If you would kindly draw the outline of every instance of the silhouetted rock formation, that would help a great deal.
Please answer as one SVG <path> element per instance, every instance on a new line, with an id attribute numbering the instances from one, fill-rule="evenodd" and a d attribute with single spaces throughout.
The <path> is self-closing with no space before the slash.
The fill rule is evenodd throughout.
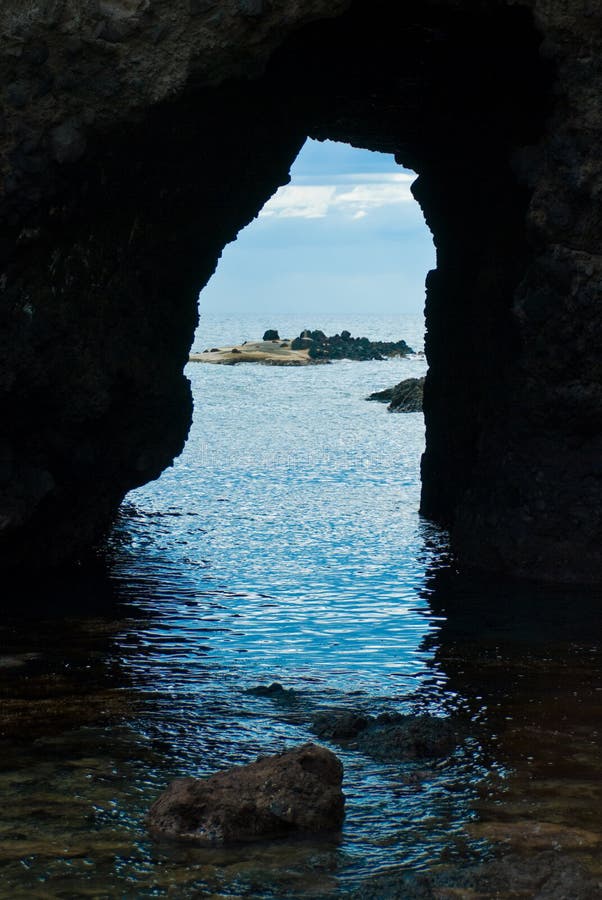
<path id="1" fill-rule="evenodd" d="M 307 744 L 275 756 L 262 758 L 250 765 L 234 767 L 204 779 L 184 778 L 175 780 L 154 804 L 149 813 L 149 827 L 154 836 L 192 840 L 204 844 L 219 844 L 336 830 L 340 829 L 344 818 L 344 796 L 341 789 L 343 768 L 336 756 L 326 748 Z"/>
<path id="2" fill-rule="evenodd" d="M 369 401 L 375 401 L 388 403 L 388 412 L 414 412 L 421 411 L 423 407 L 423 398 L 425 377 L 406 379 L 391 388 L 370 394 L 366 399 Z"/>
<path id="3" fill-rule="evenodd" d="M 296 350 L 307 349 L 311 360 L 335 360 L 339 359 L 362 360 L 381 360 L 394 356 L 405 356 L 413 353 L 412 349 L 402 340 L 396 342 L 372 341 L 365 337 L 354 337 L 347 331 L 328 337 L 320 330 L 305 330 L 291 342 L 291 349 Z"/>
<path id="4" fill-rule="evenodd" d="M 306 0 L 255 2 L 54 3 L 5 0 L 0 11 L 0 170 L 2 174 L 0 261 L 0 566 L 40 566 L 73 559 L 104 535 L 125 492 L 158 476 L 184 446 L 193 407 L 184 370 L 197 320 L 197 297 L 226 245 L 288 178 L 291 164 L 308 135 L 387 152 L 420 174 L 413 187 L 437 246 L 437 269 L 427 276 L 426 448 L 422 463 L 422 513 L 449 527 L 460 563 L 551 581 L 602 582 L 602 525 L 600 341 L 600 180 L 602 32 L 579 0 L 471 3 L 461 0 L 401 5 L 391 0 Z"/>

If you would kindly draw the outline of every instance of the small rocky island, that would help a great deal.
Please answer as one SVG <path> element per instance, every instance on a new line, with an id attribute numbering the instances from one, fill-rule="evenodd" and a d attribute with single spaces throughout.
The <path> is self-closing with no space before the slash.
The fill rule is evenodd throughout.
<path id="1" fill-rule="evenodd" d="M 201 353 L 190 353 L 189 361 L 228 365 L 232 365 L 243 362 L 256 362 L 269 365 L 294 366 L 327 363 L 332 361 L 345 359 L 361 361 L 372 360 L 382 360 L 392 357 L 404 357 L 414 353 L 404 340 L 395 342 L 385 341 L 371 341 L 365 337 L 354 337 L 346 330 L 329 337 L 323 331 L 306 329 L 295 339 L 281 339 L 277 331 L 271 328 L 265 332 L 262 341 L 244 343 L 232 346 L 207 349 Z"/>
<path id="2" fill-rule="evenodd" d="M 387 411 L 392 412 L 418 412 L 423 410 L 423 399 L 425 376 L 418 378 L 412 378 L 406 379 L 391 388 L 376 392 L 369 395 L 365 400 L 388 403 Z"/>

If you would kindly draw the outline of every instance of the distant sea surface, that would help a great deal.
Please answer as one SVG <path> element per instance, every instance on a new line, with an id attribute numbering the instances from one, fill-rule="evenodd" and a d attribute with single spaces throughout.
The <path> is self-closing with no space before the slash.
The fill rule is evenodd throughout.
<path id="1" fill-rule="evenodd" d="M 563 594 L 519 595 L 492 582 L 471 581 L 463 590 L 451 628 L 449 591 L 441 585 L 447 557 L 447 535 L 419 517 L 419 465 L 425 439 L 422 413 L 389 415 L 384 404 L 365 402 L 367 394 L 426 373 L 424 357 L 289 368 L 244 364 L 228 367 L 192 363 L 187 368 L 195 402 L 194 420 L 185 452 L 160 479 L 130 494 L 124 501 L 102 572 L 45 585 L 38 610 L 24 609 L 17 591 L 8 600 L 0 658 L 3 711 L 0 831 L 3 896 L 322 898 L 358 891 L 365 882 L 391 872 L 414 876 L 439 861 L 461 864 L 483 860 L 491 851 L 486 834 L 466 830 L 488 797 L 494 818 L 502 795 L 514 810 L 527 796 L 550 693 L 562 694 L 568 744 L 584 731 L 573 698 L 599 689 L 600 665 L 591 630 L 585 636 L 574 634 L 563 617 L 570 607 Z M 148 839 L 143 819 L 149 806 L 174 776 L 206 774 L 312 739 L 311 720 L 317 712 L 335 708 L 459 715 L 475 730 L 448 760 L 418 764 L 381 764 L 355 750 L 332 747 L 344 761 L 347 816 L 340 840 L 289 842 L 212 851 L 156 845 Z M 193 350 L 257 339 L 270 327 L 291 338 L 307 327 L 383 340 L 404 340 L 416 350 L 423 350 L 423 317 L 278 318 L 202 316 Z M 590 811 L 577 813 L 568 788 L 566 810 L 548 809 L 538 793 L 516 814 L 519 820 L 546 817 L 592 828 Z M 590 791 L 600 791 L 600 747 L 582 744 L 575 798 L 586 780 Z M 551 786 L 557 783 L 567 742 L 553 750 L 550 726 L 543 765 Z M 295 690 L 287 702 L 247 691 L 274 682 Z M 552 644 L 564 665 L 547 671 Z M 552 632 L 546 631 L 537 612 L 544 602 Z M 511 726 L 517 743 L 502 743 Z"/>

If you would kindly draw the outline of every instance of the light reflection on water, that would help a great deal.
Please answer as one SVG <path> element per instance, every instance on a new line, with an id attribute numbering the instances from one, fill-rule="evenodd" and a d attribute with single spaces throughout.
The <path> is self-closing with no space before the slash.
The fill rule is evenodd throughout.
<path id="1" fill-rule="evenodd" d="M 0 875 L 5 896 L 174 896 L 323 897 L 356 889 L 363 879 L 393 868 L 410 872 L 485 857 L 490 851 L 486 832 L 466 832 L 470 821 L 551 821 L 599 831 L 600 738 L 590 724 L 601 683 L 598 633 L 592 625 L 596 598 L 454 578 L 445 567 L 446 537 L 417 517 L 423 424 L 421 415 L 389 416 L 382 406 L 363 402 L 366 393 L 421 373 L 425 363 L 415 360 L 343 364 L 302 370 L 189 366 L 198 409 L 186 452 L 159 481 L 129 495 L 112 538 L 107 569 L 48 582 L 39 590 L 40 609 L 23 610 L 19 585 L 9 592 L 0 653 L 3 809 L 0 813 Z M 204 774 L 309 740 L 314 712 L 333 707 L 457 714 L 467 725 L 467 739 L 451 759 L 423 764 L 382 764 L 351 750 L 335 748 L 344 763 L 347 818 L 340 838 L 211 851 L 151 844 L 144 829 L 144 812 L 167 783 L 180 774 Z M 276 681 L 297 692 L 285 701 L 246 693 L 249 688 Z M 400 327 L 383 323 L 370 337 L 409 337 Z M 567 772 L 567 744 L 576 748 Z M 216 331 L 206 343 L 226 342 Z M 591 801 L 577 802 L 584 790 Z"/>

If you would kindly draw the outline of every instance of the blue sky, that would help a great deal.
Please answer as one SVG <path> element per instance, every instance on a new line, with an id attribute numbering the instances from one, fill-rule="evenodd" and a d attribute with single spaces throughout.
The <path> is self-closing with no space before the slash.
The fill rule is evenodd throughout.
<path id="1" fill-rule="evenodd" d="M 357 149 L 345 144 L 307 140 L 291 171 L 291 182 L 269 200 L 257 218 L 239 234 L 237 240 L 225 247 L 218 269 L 200 296 L 200 312 L 231 314 L 246 312 L 289 314 L 363 314 L 421 313 L 424 305 L 424 283 L 426 272 L 435 265 L 434 247 L 419 207 L 410 194 L 410 185 L 416 176 L 396 164 L 392 156 Z"/>

